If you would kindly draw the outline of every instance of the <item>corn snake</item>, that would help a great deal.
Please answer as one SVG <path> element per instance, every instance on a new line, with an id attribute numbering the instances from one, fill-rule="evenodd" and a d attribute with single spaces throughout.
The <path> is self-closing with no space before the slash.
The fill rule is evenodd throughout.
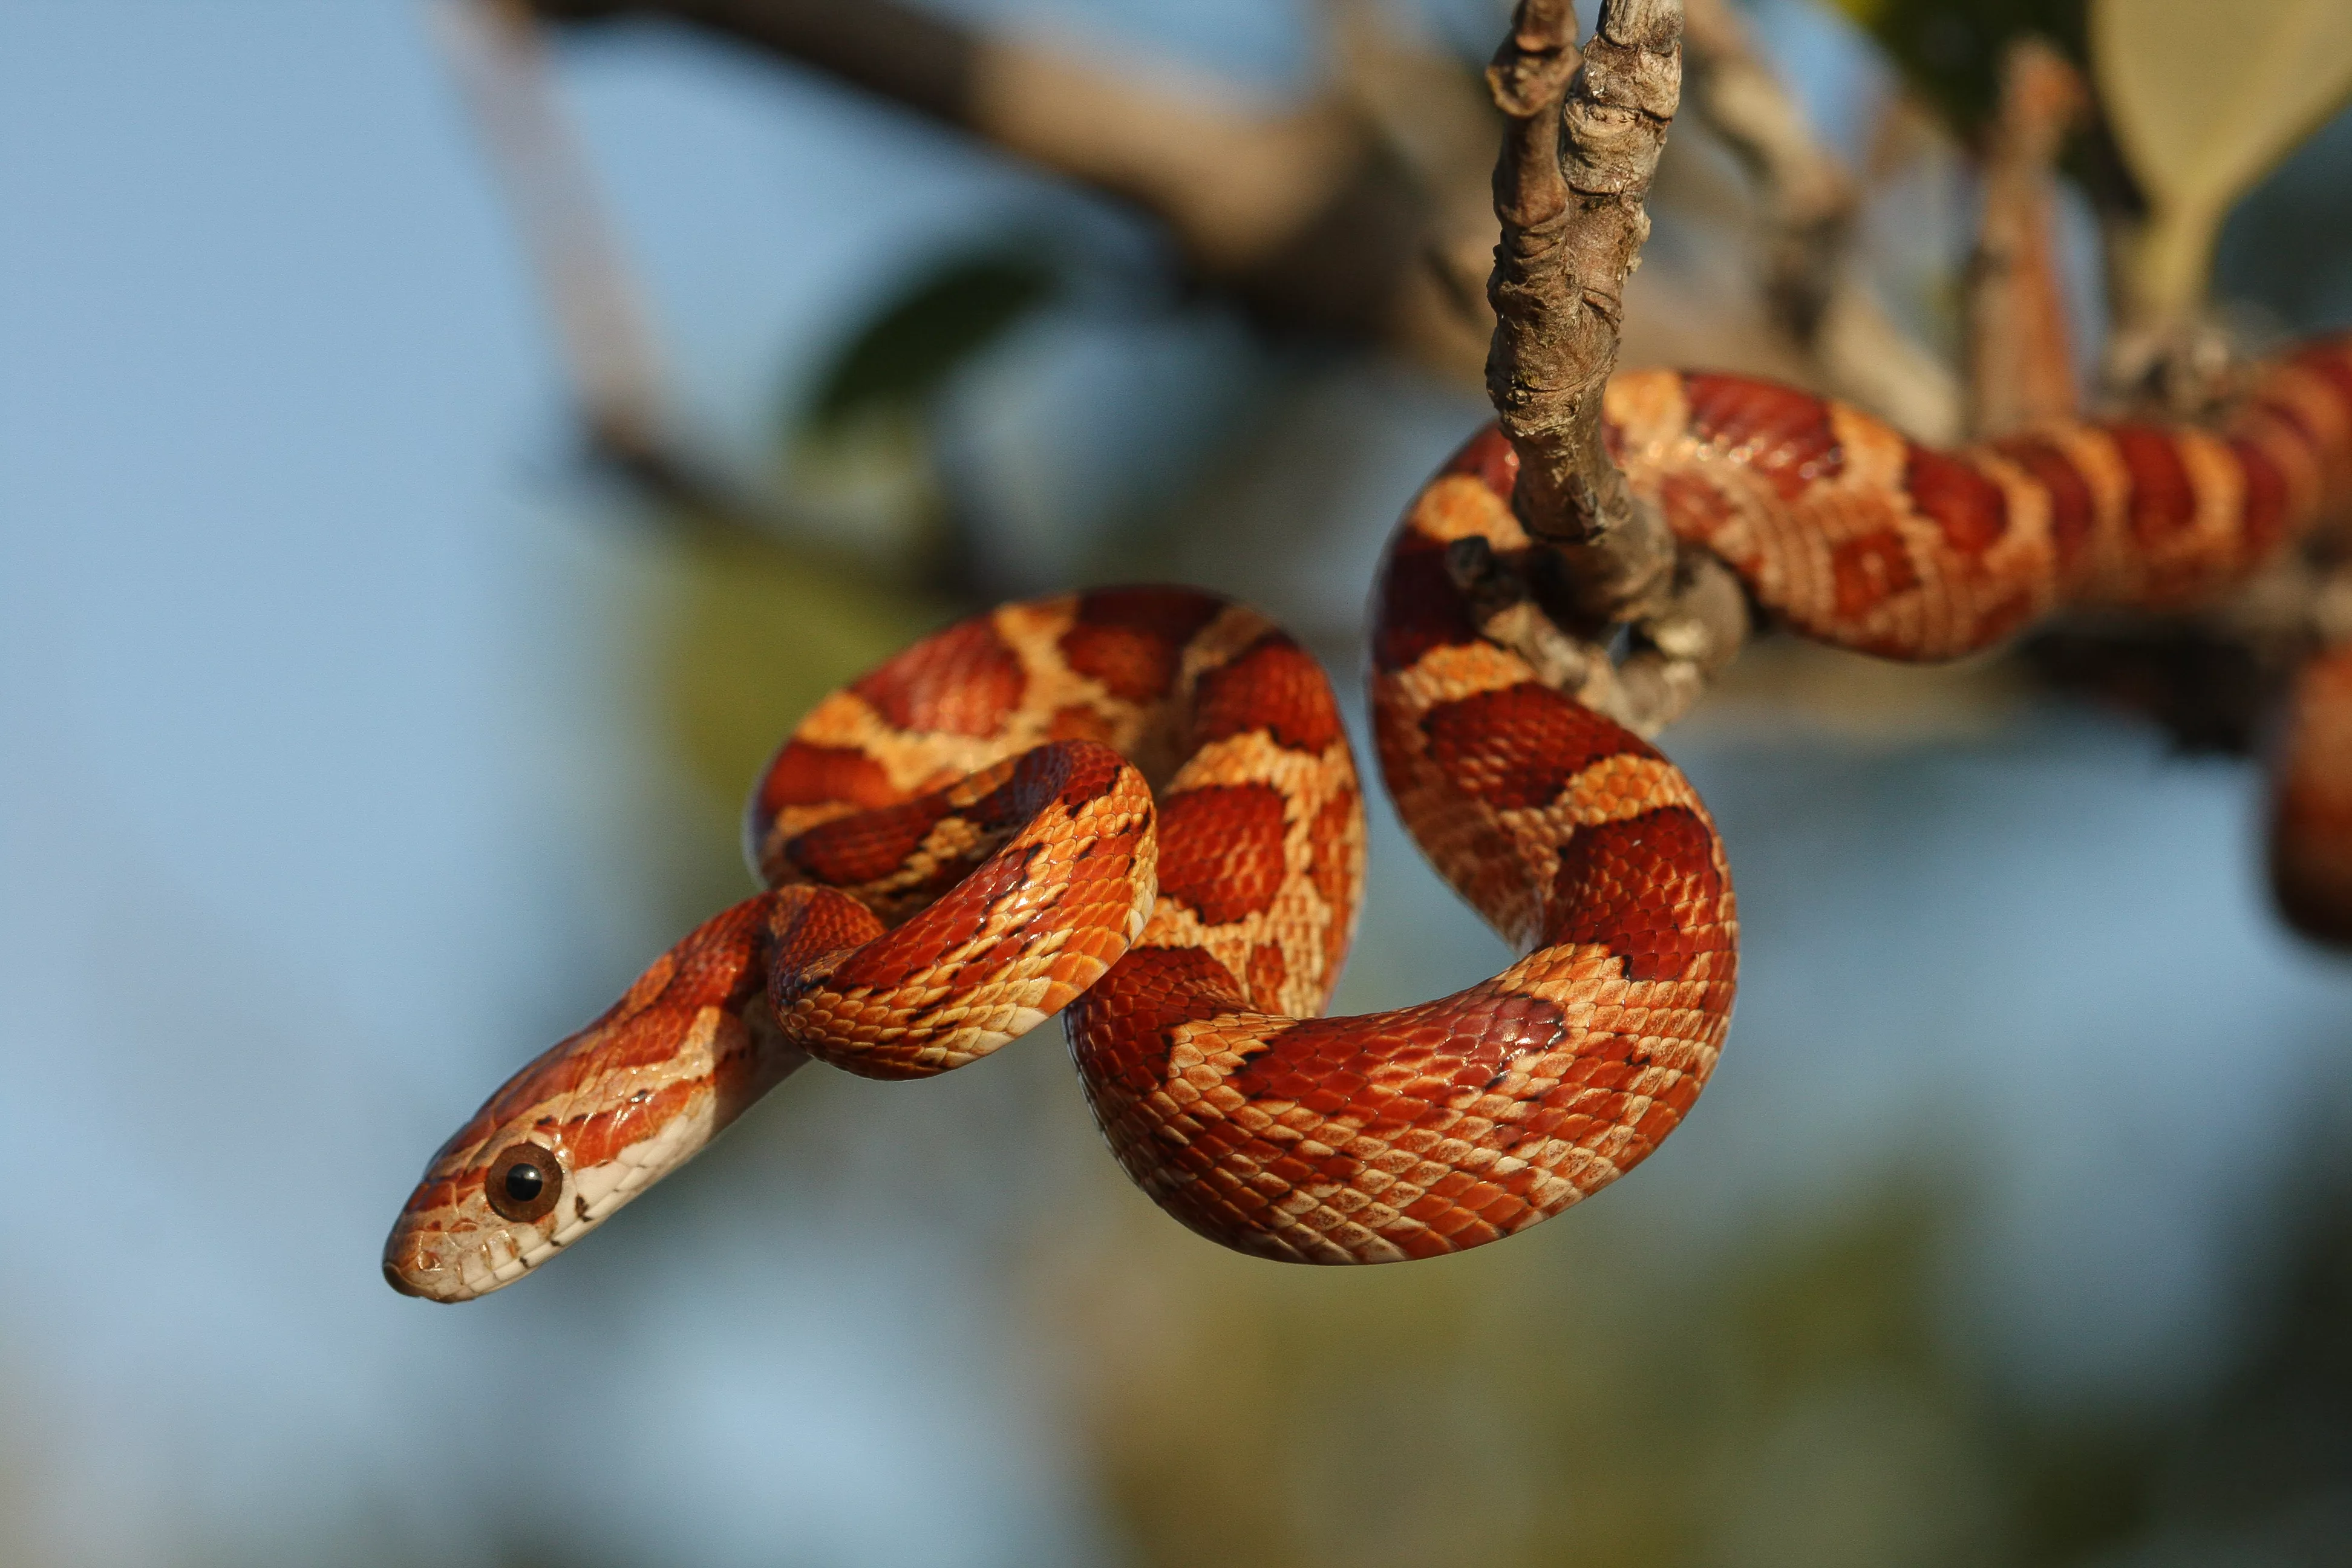
<path id="1" fill-rule="evenodd" d="M 1373 602 L 1371 697 L 1380 762 L 1401 816 L 1440 872 L 1526 955 L 1492 979 L 1428 1005 L 1356 1018 L 1322 1017 L 1354 926 L 1364 866 L 1362 799 L 1338 704 L 1317 662 L 1253 610 L 1189 588 L 1129 587 L 1004 606 L 928 638 L 822 702 L 785 742 L 752 795 L 746 839 L 767 889 L 707 921 L 657 961 L 611 1011 L 519 1072 L 437 1152 L 386 1243 L 385 1275 L 403 1292 L 457 1301 L 504 1286 L 583 1236 L 813 1056 L 866 1077 L 923 1077 L 975 1060 L 1061 1010 L 1083 1084 L 1116 1158 L 1166 1210 L 1211 1239 L 1276 1259 L 1339 1263 L 1431 1257 L 1485 1243 L 1554 1214 L 1647 1157 L 1695 1103 L 1725 1038 L 1737 974 L 1737 912 L 1724 847 L 1689 782 L 1648 742 L 1544 683 L 1522 656 L 1484 635 L 1447 562 L 1450 546 L 1475 538 L 1505 564 L 1530 566 L 1538 552 L 1509 510 L 1516 457 L 1489 428 L 1418 494 L 1391 544 Z M 1619 375 L 1605 404 L 1611 450 L 1685 542 L 1725 560 L 1760 605 L 1804 636 L 1889 658 L 1947 658 L 1990 645 L 2070 603 L 2175 607 L 2220 592 L 2352 499 L 2352 339 L 2289 355 L 2256 383 L 2224 431 L 2067 425 L 1951 454 L 1920 447 L 1860 411 L 1764 382 L 1663 371 Z M 2338 655 L 2313 662 L 2282 777 L 2274 841 L 2283 900 L 2309 926 L 2352 910 L 2352 671 Z"/>

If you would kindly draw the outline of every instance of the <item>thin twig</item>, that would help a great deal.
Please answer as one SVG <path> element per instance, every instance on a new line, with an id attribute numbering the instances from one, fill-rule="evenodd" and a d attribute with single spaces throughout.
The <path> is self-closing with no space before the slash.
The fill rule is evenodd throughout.
<path id="1" fill-rule="evenodd" d="M 1977 243 L 1968 271 L 1968 380 L 1970 434 L 1982 438 L 2078 413 L 2079 401 L 2055 241 L 2053 167 L 2069 130 L 2087 104 L 2087 91 L 2073 67 L 2049 44 L 2029 37 L 2012 44 L 2003 59 L 2000 100 L 1984 161 L 1983 207 Z"/>
<path id="2" fill-rule="evenodd" d="M 1568 0 L 1522 0 L 1487 77 L 1507 124 L 1495 179 L 1496 211 L 1503 230 L 1488 292 L 1498 319 L 1488 365 L 1488 390 L 1521 463 L 1513 504 L 1528 531 L 1552 546 L 1547 563 L 1588 624 L 1562 628 L 1541 613 L 1533 587 L 1490 551 L 1468 544 L 1449 553 L 1448 567 L 1486 636 L 1521 653 L 1544 679 L 1645 733 L 1684 713 L 1745 638 L 1745 596 L 1727 567 L 1701 552 L 1681 556 L 1654 504 L 1632 490 L 1603 445 L 1602 393 L 1616 359 L 1623 287 L 1649 229 L 1643 201 L 1677 104 L 1682 9 L 1678 0 L 1604 0 L 1592 42 L 1580 58 L 1574 46 L 1575 15 Z M 1606 656 L 1607 627 L 1631 622 L 1633 649 L 1621 664 Z"/>
<path id="3" fill-rule="evenodd" d="M 553 100 L 536 25 L 526 8 L 500 0 L 454 0 L 435 9 L 445 42 L 543 289 L 584 421 L 601 446 L 626 453 L 653 453 L 661 447 L 662 374 L 646 310 L 615 235 L 605 220 L 582 150 Z"/>
<path id="4" fill-rule="evenodd" d="M 1601 442 L 1601 393 L 1615 363 L 1624 286 L 1650 226 L 1643 203 L 1678 100 L 1681 8 L 1676 0 L 1605 0 L 1590 49 L 1579 59 L 1570 0 L 1521 0 L 1511 30 L 1488 72 L 1490 88 L 1507 121 L 1495 179 L 1496 213 L 1503 228 L 1488 293 L 1498 320 L 1487 366 L 1488 393 L 1521 462 L 1514 500 L 1526 527 L 1559 548 L 1583 607 L 1599 620 L 1616 621 L 1665 584 L 1674 561 L 1674 543 L 1655 509 L 1631 492 Z"/>
<path id="5" fill-rule="evenodd" d="M 1812 367 L 1812 380 L 1821 389 L 1863 405 L 1920 439 L 1941 443 L 1958 435 L 1959 395 L 1951 373 L 1889 318 L 1855 265 L 1855 237 L 1862 207 L 1861 186 L 1841 159 L 1822 143 L 1796 100 L 1758 49 L 1744 23 L 1725 0 L 1686 0 L 1685 62 L 1686 106 L 1745 167 L 1755 183 L 1761 222 L 1765 301 L 1774 324 Z"/>
<path id="6" fill-rule="evenodd" d="M 1759 55 L 1743 23 L 1724 0 L 1685 0 L 1685 104 L 1728 148 L 1761 186 L 1767 296 L 1774 314 L 1801 343 L 1810 346 L 1817 337 L 1843 271 L 1860 204 L 1857 185 L 1840 160 L 1820 143 L 1798 105 Z"/>

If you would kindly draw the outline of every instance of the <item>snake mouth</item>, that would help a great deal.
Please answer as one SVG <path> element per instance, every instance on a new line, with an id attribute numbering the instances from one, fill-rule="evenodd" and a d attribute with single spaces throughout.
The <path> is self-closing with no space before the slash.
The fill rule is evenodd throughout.
<path id="1" fill-rule="evenodd" d="M 381 1267 L 386 1283 L 401 1296 L 446 1303 L 467 1300 L 473 1293 L 465 1288 L 463 1271 L 454 1267 L 435 1242 L 443 1238 L 417 1229 L 404 1219 L 387 1240 Z"/>
<path id="2" fill-rule="evenodd" d="M 428 1176 L 404 1209 L 385 1243 L 381 1268 L 389 1285 L 402 1295 L 449 1304 L 476 1300 L 521 1279 L 708 1142 L 711 1131 L 713 1096 L 699 1095 L 693 1114 L 671 1116 L 655 1133 L 601 1163 L 572 1168 L 536 1142 L 510 1139 L 487 1166 L 474 1165 L 471 1152 L 452 1160 L 454 1173 Z M 534 1171 L 561 1170 L 561 1201 L 526 1221 L 515 1219 L 494 1205 L 486 1183 L 511 1164 L 517 1149 L 546 1154 Z"/>
<path id="3" fill-rule="evenodd" d="M 456 1237 L 446 1232 L 411 1236 L 396 1231 L 386 1250 L 382 1268 L 387 1283 L 402 1295 L 447 1304 L 475 1300 L 522 1278 L 555 1249 L 541 1238 L 515 1235 L 511 1229 L 501 1227 Z"/>

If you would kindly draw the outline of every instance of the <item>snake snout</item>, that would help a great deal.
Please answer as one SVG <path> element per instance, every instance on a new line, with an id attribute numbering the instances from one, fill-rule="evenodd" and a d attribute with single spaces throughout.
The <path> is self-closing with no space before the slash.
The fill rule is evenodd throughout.
<path id="1" fill-rule="evenodd" d="M 477 1293 L 465 1286 L 463 1270 L 456 1255 L 457 1238 L 445 1229 L 420 1223 L 418 1216 L 404 1213 L 387 1239 L 381 1268 L 388 1286 L 406 1297 L 446 1302 L 465 1300 Z"/>
<path id="2" fill-rule="evenodd" d="M 426 1293 L 409 1282 L 393 1259 L 387 1257 L 383 1263 L 383 1272 L 388 1285 L 396 1291 L 402 1294 L 414 1297 L 424 1297 Z"/>

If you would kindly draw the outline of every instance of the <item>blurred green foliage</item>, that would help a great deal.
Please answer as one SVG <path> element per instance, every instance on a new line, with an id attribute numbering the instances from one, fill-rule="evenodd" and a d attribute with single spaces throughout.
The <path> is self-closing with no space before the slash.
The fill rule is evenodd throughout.
<path id="1" fill-rule="evenodd" d="M 1148 1564 L 1378 1568 L 1456 1562 L 1506 1565 L 1743 1563 L 1867 1568 L 2000 1561 L 1994 1478 L 1969 1388 L 1939 1347 L 1930 1263 L 1942 1216 L 1897 1183 L 1869 1210 L 1692 1274 L 1663 1267 L 1640 1241 L 1601 1223 L 1405 1270 L 1281 1270 L 1139 1233 L 1117 1282 L 1090 1291 L 1092 1350 L 1106 1366 L 1086 1414 L 1103 1493 Z"/>
<path id="2" fill-rule="evenodd" d="M 2352 1188 L 2305 1174 L 2291 1188 L 2317 1200 L 2244 1291 L 2251 1307 L 2223 1374 L 2197 1396 L 2160 1407 L 2051 1400 L 1981 1358 L 1985 1342 L 1956 1331 L 1946 1244 L 1965 1212 L 1954 1183 L 1916 1169 L 1872 1185 L 1843 1209 L 1763 1227 L 1710 1258 L 1677 1263 L 1597 1212 L 1530 1240 L 1407 1269 L 1328 1271 L 1265 1268 L 1183 1237 L 1139 1199 L 1116 1244 L 1039 1283 L 1050 1337 L 1081 1365 L 1077 1413 L 1102 1497 L 1142 1564 L 1412 1568 L 1424 1564 L 1878 1568 L 2159 1563 L 2338 1563 L 2352 1527 Z"/>
<path id="3" fill-rule="evenodd" d="M 1972 136 L 1990 116 L 1998 99 L 1998 75 L 2003 47 L 2013 38 L 2033 33 L 2053 41 L 2078 66 L 2088 60 L 2085 0 L 1835 0 L 1837 6 L 1874 35 L 1901 68 L 1907 81 L 1966 135 Z"/>
<path id="4" fill-rule="evenodd" d="M 686 537 L 671 558 L 656 627 L 656 702 L 688 769 L 726 826 L 713 830 L 719 842 L 732 843 L 733 823 L 754 777 L 794 725 L 828 692 L 951 617 L 954 606 L 812 552 L 721 538 Z"/>
<path id="5" fill-rule="evenodd" d="M 1035 247 L 994 249 L 956 257 L 922 271 L 843 347 L 821 376 L 804 417 L 814 434 L 839 427 L 884 406 L 919 406 L 942 387 L 955 371 L 1057 291 L 1057 273 Z"/>

